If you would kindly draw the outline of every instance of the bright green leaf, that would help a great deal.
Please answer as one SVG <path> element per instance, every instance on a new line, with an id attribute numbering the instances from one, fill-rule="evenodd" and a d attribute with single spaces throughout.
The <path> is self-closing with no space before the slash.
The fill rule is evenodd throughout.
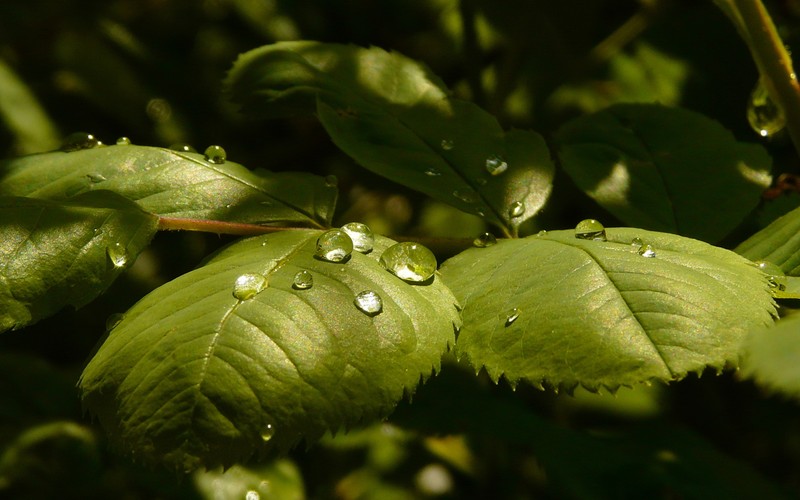
<path id="1" fill-rule="evenodd" d="M 116 145 L 69 152 L 55 152 L 19 157 L 0 164 L 0 194 L 61 200 L 80 193 L 98 189 L 111 190 L 139 203 L 144 209 L 164 217 L 194 218 L 265 224 L 303 224 L 319 227 L 329 226 L 338 191 L 319 176 L 298 172 L 273 173 L 263 170 L 251 171 L 240 165 L 229 161 L 219 164 L 209 162 L 200 154 L 174 151 L 169 149 L 130 145 Z"/>
<path id="2" fill-rule="evenodd" d="M 766 261 L 779 266 L 787 275 L 800 276 L 800 208 L 797 208 L 773 221 L 772 223 L 743 242 L 735 248 L 736 252 L 754 261 Z"/>
<path id="3" fill-rule="evenodd" d="M 421 64 L 383 49 L 306 42 L 283 42 L 253 50 L 241 56 L 230 73 L 227 83 L 231 96 L 248 114 L 271 117 L 303 112 L 315 112 L 336 144 L 365 168 L 468 212 L 479 215 L 514 235 L 520 224 L 537 214 L 549 196 L 554 170 L 546 144 L 540 135 L 531 131 L 513 130 L 504 132 L 494 117 L 473 104 L 448 97 L 446 87 Z"/>
<path id="4" fill-rule="evenodd" d="M 0 332 L 25 326 L 52 314 L 68 304 L 79 308 L 103 292 L 124 269 L 130 266 L 142 249 L 148 245 L 157 229 L 157 218 L 139 208 L 136 204 L 109 191 L 88 192 L 63 202 L 17 197 L 0 197 L 0 226 L 3 236 L 0 242 Z"/>
<path id="5" fill-rule="evenodd" d="M 289 231 L 240 241 L 222 250 L 203 266 L 153 291 L 126 313 L 85 369 L 80 385 L 85 406 L 98 416 L 113 438 L 141 458 L 184 470 L 239 462 L 254 453 L 281 452 L 304 438 L 310 442 L 326 432 L 387 414 L 406 391 L 410 391 L 437 367 L 460 322 L 452 296 L 437 275 L 430 284 L 410 285 L 382 268 L 377 259 L 393 241 L 378 237 L 373 251 L 366 255 L 354 252 L 345 263 L 327 262 L 314 257 L 319 231 Z M 356 308 L 355 295 L 370 289 L 382 297 L 382 311 L 368 315 Z M 234 284 L 243 275 L 258 283 L 251 294 L 234 293 Z M 310 288 L 293 288 L 294 277 L 302 270 L 310 272 L 314 282 Z"/>
<path id="6" fill-rule="evenodd" d="M 628 225 L 675 233 L 708 241 L 717 241 L 730 232 L 758 204 L 761 194 L 770 184 L 771 159 L 762 146 L 737 142 L 731 133 L 716 122 L 691 111 L 655 105 L 623 104 L 572 121 L 560 129 L 556 136 L 561 164 L 578 186 L 603 207 Z"/>
<path id="7" fill-rule="evenodd" d="M 492 247 L 470 249 L 444 263 L 441 274 L 463 306 L 464 326 L 457 339 L 456 353 L 468 357 L 475 367 L 485 366 L 493 380 L 503 375 L 513 383 L 521 378 L 537 385 L 544 381 L 554 386 L 571 387 L 579 383 L 589 388 L 614 387 L 657 379 L 667 381 L 681 379 L 689 372 L 700 372 L 707 366 L 718 369 L 737 363 L 741 339 L 753 327 L 770 324 L 775 309 L 766 276 L 747 260 L 726 250 L 680 236 L 629 228 L 607 229 L 608 242 L 576 239 L 573 231 L 551 231 L 542 236 L 502 241 Z M 635 237 L 652 246 L 655 256 L 648 258 L 638 253 L 639 246 L 630 244 Z"/>
<path id="8" fill-rule="evenodd" d="M 751 378 L 760 385 L 770 390 L 790 396 L 796 399 L 800 399 L 800 317 L 793 314 L 776 323 L 772 328 L 755 330 L 745 339 L 744 348 L 744 357 L 742 365 L 742 373 L 744 377 Z"/>
<path id="9" fill-rule="evenodd" d="M 15 137 L 15 149 L 17 153 L 25 154 L 49 150 L 57 146 L 59 142 L 59 134 L 54 124 L 40 104 L 33 93 L 6 62 L 0 59 L 0 116 L 8 129 Z"/>

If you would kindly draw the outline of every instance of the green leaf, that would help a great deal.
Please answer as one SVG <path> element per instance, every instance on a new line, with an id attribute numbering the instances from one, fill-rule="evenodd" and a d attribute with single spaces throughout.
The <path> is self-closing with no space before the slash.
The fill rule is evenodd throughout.
<path id="1" fill-rule="evenodd" d="M 592 389 L 604 386 L 609 388 L 657 379 L 666 381 L 682 379 L 688 372 L 700 372 L 707 366 L 719 369 L 737 362 L 741 339 L 751 328 L 771 323 L 775 310 L 766 276 L 747 260 L 727 250 L 679 236 L 629 228 L 607 229 L 608 242 L 577 239 L 572 231 L 554 231 L 518 240 L 504 240 L 491 247 L 470 249 L 444 263 L 441 274 L 463 306 L 464 326 L 457 339 L 456 353 L 468 357 L 475 367 L 485 367 L 495 381 L 503 374 L 513 385 L 519 379 L 569 388 L 581 384 Z M 655 258 L 643 257 L 631 243 L 636 236 L 653 247 Z"/>
<path id="2" fill-rule="evenodd" d="M 3 237 L 0 243 L 0 332 L 28 325 L 54 313 L 66 305 L 83 306 L 104 291 L 122 271 L 131 265 L 142 249 L 148 245 L 157 229 L 157 217 L 144 211 L 134 203 L 111 192 L 96 190 L 62 202 L 20 197 L 0 197 L 0 225 L 3 229 Z"/>
<path id="3" fill-rule="evenodd" d="M 271 117 L 303 112 L 315 112 L 337 146 L 367 169 L 470 213 L 480 215 L 510 234 L 516 234 L 518 226 L 538 212 L 549 196 L 554 170 L 546 144 L 540 135 L 531 131 L 513 130 L 504 132 L 494 117 L 471 103 L 451 98 L 442 83 L 421 64 L 394 53 L 380 49 L 309 42 L 283 42 L 249 51 L 236 62 L 227 80 L 230 95 L 248 114 Z"/>
<path id="4" fill-rule="evenodd" d="M 304 224 L 317 227 L 329 226 L 338 191 L 319 176 L 297 172 L 274 173 L 263 170 L 251 171 L 240 165 L 229 161 L 219 164 L 208 162 L 203 155 L 145 146 L 116 145 L 68 152 L 53 152 L 10 159 L 0 165 L 0 194 L 62 200 L 80 193 L 98 189 L 111 190 L 139 203 L 146 210 L 162 216 L 264 224 Z"/>
<path id="5" fill-rule="evenodd" d="M 620 104 L 600 112 L 571 121 L 557 132 L 558 156 L 563 167 L 579 187 L 603 207 L 629 226 L 676 233 L 713 242 L 719 240 L 735 228 L 758 203 L 761 194 L 770 184 L 771 159 L 762 146 L 737 142 L 731 133 L 716 122 L 691 111 L 655 105 L 633 104 Z"/>
<path id="6" fill-rule="evenodd" d="M 19 153 L 30 153 L 44 151 L 57 147 L 59 142 L 59 135 L 54 124 L 40 104 L 33 93 L 5 61 L 0 58 L 0 115 L 6 126 L 15 138 L 15 150 Z"/>
<path id="7" fill-rule="evenodd" d="M 155 290 L 130 309 L 87 366 L 80 382 L 85 407 L 97 415 L 112 437 L 141 458 L 184 470 L 236 463 L 255 453 L 282 452 L 303 438 L 310 442 L 326 432 L 387 414 L 406 391 L 410 391 L 437 367 L 460 322 L 452 296 L 437 275 L 428 285 L 409 285 L 388 272 L 377 262 L 381 252 L 394 242 L 381 236 L 370 254 L 353 253 L 345 263 L 331 263 L 313 257 L 319 232 L 299 230 L 243 240 L 222 250 L 203 266 Z M 240 300 L 233 295 L 234 282 L 245 273 L 264 277 L 263 288 L 250 299 Z M 355 307 L 354 297 L 366 289 L 380 294 L 383 304 L 381 313 L 369 316 Z M 313 287 L 302 290 L 293 288 L 294 276 L 303 269 L 313 275 Z"/>
<path id="8" fill-rule="evenodd" d="M 745 340 L 743 350 L 744 354 L 741 373 L 744 377 L 753 379 L 756 383 L 768 389 L 791 397 L 800 401 L 800 316 L 791 315 L 775 323 L 774 327 L 766 329 L 755 329 Z"/>
<path id="9" fill-rule="evenodd" d="M 778 266 L 788 275 L 796 276 L 800 275 L 800 207 L 775 220 L 765 228 L 756 233 L 735 248 L 736 252 L 753 261 L 766 261 Z"/>

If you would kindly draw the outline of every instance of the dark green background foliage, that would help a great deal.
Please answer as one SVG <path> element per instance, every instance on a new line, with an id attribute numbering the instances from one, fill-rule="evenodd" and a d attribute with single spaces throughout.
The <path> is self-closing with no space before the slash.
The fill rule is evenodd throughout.
<path id="1" fill-rule="evenodd" d="M 800 197 L 794 192 L 762 197 L 772 180 L 800 166 L 787 134 L 761 139 L 749 128 L 744 111 L 758 74 L 742 38 L 714 3 L 691 0 L 384 0 L 80 0 L 0 1 L 0 152 L 0 330 L 0 497 L 25 498 L 329 498 L 784 498 L 800 496 L 800 344 L 796 319 L 772 319 L 793 315 L 800 292 Z M 429 283 L 410 286 L 384 271 L 377 259 L 393 241 L 379 237 L 374 251 L 337 266 L 311 256 L 319 229 L 361 220 L 379 234 L 428 241 L 443 267 Z M 159 216 L 306 228 L 247 240 L 205 232 L 157 232 Z M 794 46 L 800 33 L 800 2 L 766 2 L 786 44 Z M 270 286 L 249 303 L 232 299 L 229 285 L 243 270 L 267 274 Z M 65 134 L 88 131 L 108 145 L 125 135 L 134 145 L 56 152 Z M 372 318 L 356 312 L 349 297 L 354 288 L 379 288 L 385 311 Z M 770 260 L 788 274 L 777 309 L 768 281 L 748 260 Z M 167 149 L 177 143 L 224 146 L 230 161 L 214 166 L 198 154 Z M 590 217 L 608 226 L 607 242 L 574 239 L 571 227 Z M 292 288 L 291 275 L 300 268 L 316 272 L 315 297 Z M 484 231 L 509 237 L 488 248 L 468 248 L 474 236 Z M 485 176 L 488 152 L 509 161 L 505 175 Z M 656 258 L 642 257 L 630 243 L 637 237 L 654 246 Z M 231 319 L 219 343 L 208 330 Z M 161 466 L 194 472 L 182 480 Z M 80 396 L 97 420 L 81 414 Z M 275 423 L 275 441 L 260 437 Z M 524 213 L 512 215 L 513 202 L 524 203 Z"/>

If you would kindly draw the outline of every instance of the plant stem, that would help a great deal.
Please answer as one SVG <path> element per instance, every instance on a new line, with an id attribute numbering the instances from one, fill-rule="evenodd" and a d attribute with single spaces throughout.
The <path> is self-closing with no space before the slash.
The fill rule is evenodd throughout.
<path id="1" fill-rule="evenodd" d="M 738 27 L 744 38 L 761 75 L 767 91 L 772 99 L 783 111 L 786 117 L 788 131 L 796 151 L 800 156 L 800 87 L 793 69 L 791 58 L 779 35 L 769 14 L 760 0 L 730 0 L 729 6 L 733 7 L 734 15 L 728 14 L 736 22 L 742 23 Z"/>

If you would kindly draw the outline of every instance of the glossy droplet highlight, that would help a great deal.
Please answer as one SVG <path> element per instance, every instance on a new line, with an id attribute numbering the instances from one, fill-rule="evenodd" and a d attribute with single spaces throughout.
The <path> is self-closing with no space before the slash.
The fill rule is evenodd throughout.
<path id="1" fill-rule="evenodd" d="M 223 164 L 227 159 L 227 155 L 225 149 L 218 145 L 210 145 L 204 152 L 204 156 L 207 161 L 214 164 Z"/>
<path id="2" fill-rule="evenodd" d="M 488 232 L 484 232 L 478 236 L 473 240 L 473 245 L 479 248 L 483 248 L 491 246 L 497 243 L 496 237 L 492 234 Z"/>
<path id="3" fill-rule="evenodd" d="M 656 257 L 656 252 L 652 246 L 648 244 L 642 244 L 638 251 L 638 254 L 646 258 L 652 258 Z"/>
<path id="4" fill-rule="evenodd" d="M 634 237 L 631 241 L 631 247 L 633 251 L 638 252 L 641 248 L 643 245 L 643 241 L 642 239 L 638 237 Z"/>
<path id="5" fill-rule="evenodd" d="M 120 268 L 124 267 L 127 263 L 128 259 L 126 248 L 122 244 L 117 242 L 111 245 L 106 248 L 106 253 L 110 261 L 115 268 Z"/>
<path id="6" fill-rule="evenodd" d="M 756 266 L 767 275 L 769 286 L 774 289 L 782 291 L 786 289 L 787 281 L 785 274 L 781 268 L 773 263 L 765 261 L 757 261 Z"/>
<path id="7" fill-rule="evenodd" d="M 303 290 L 310 289 L 313 285 L 313 276 L 308 270 L 303 270 L 296 273 L 293 280 L 293 288 L 299 290 Z"/>
<path id="8" fill-rule="evenodd" d="M 505 172 L 508 168 L 508 164 L 503 158 L 498 155 L 492 155 L 485 160 L 485 166 L 486 170 L 490 175 L 495 176 L 499 175 Z"/>
<path id="9" fill-rule="evenodd" d="M 465 203 L 473 203 L 477 201 L 477 195 L 474 190 L 468 189 L 460 189 L 453 191 L 453 196 L 461 201 Z"/>
<path id="10" fill-rule="evenodd" d="M 432 167 L 428 167 L 425 171 L 424 174 L 430 177 L 437 177 L 442 175 L 441 172 L 436 169 Z"/>
<path id="11" fill-rule="evenodd" d="M 355 305 L 360 311 L 369 316 L 374 316 L 381 313 L 383 305 L 380 295 L 373 291 L 363 291 L 355 296 L 354 303 Z"/>
<path id="12" fill-rule="evenodd" d="M 261 437 L 263 442 L 267 442 L 271 440 L 273 437 L 275 433 L 275 429 L 273 425 L 271 424 L 267 424 L 264 429 L 261 433 Z"/>
<path id="13" fill-rule="evenodd" d="M 115 141 L 116 145 L 130 145 L 132 144 L 131 140 L 127 137 L 120 137 Z"/>
<path id="14" fill-rule="evenodd" d="M 518 319 L 520 314 L 520 310 L 517 308 L 512 308 L 507 314 L 505 322 L 505 327 L 509 327 L 510 326 Z"/>
<path id="15" fill-rule="evenodd" d="M 509 207 L 508 214 L 509 212 L 509 217 L 514 218 L 522 216 L 525 212 L 526 209 L 524 203 L 517 201 L 512 203 Z"/>
<path id="16" fill-rule="evenodd" d="M 778 132 L 784 128 L 786 123 L 785 113 L 771 98 L 761 78 L 760 77 L 749 99 L 747 110 L 747 117 L 752 129 L 762 137 L 768 137 Z"/>
<path id="17" fill-rule="evenodd" d="M 375 239 L 371 229 L 366 224 L 355 222 L 347 223 L 341 228 L 351 239 L 355 250 L 361 253 L 368 253 L 372 251 Z"/>
<path id="18" fill-rule="evenodd" d="M 267 287 L 267 280 L 263 275 L 252 273 L 245 273 L 236 278 L 233 289 L 233 296 L 242 301 L 250 299 Z"/>
<path id="19" fill-rule="evenodd" d="M 70 152 L 94 148 L 102 145 L 102 143 L 91 134 L 84 132 L 76 132 L 67 136 L 62 143 L 60 150 L 64 152 Z"/>
<path id="20" fill-rule="evenodd" d="M 595 240 L 600 241 L 607 241 L 605 227 L 598 221 L 594 219 L 585 219 L 577 224 L 575 228 L 575 237 L 579 239 Z"/>
<path id="21" fill-rule="evenodd" d="M 99 183 L 103 182 L 107 180 L 105 176 L 103 174 L 99 173 L 90 173 L 85 176 L 93 183 Z"/>
<path id="22" fill-rule="evenodd" d="M 391 246 L 384 251 L 380 258 L 380 263 L 389 271 L 400 278 L 408 282 L 417 283 L 428 281 L 433 276 L 437 266 L 436 258 L 430 250 L 421 244 L 412 242 L 402 242 Z"/>
<path id="23" fill-rule="evenodd" d="M 449 139 L 442 139 L 440 145 L 443 150 L 448 151 L 452 150 L 454 147 L 454 141 Z"/>
<path id="24" fill-rule="evenodd" d="M 190 153 L 197 153 L 197 151 L 194 147 L 187 143 L 175 143 L 171 145 L 170 144 L 169 149 L 174 151 Z"/>
<path id="25" fill-rule="evenodd" d="M 315 255 L 319 259 L 330 262 L 342 262 L 350 256 L 354 248 L 353 241 L 347 233 L 338 229 L 334 229 L 325 232 L 317 239 Z"/>

